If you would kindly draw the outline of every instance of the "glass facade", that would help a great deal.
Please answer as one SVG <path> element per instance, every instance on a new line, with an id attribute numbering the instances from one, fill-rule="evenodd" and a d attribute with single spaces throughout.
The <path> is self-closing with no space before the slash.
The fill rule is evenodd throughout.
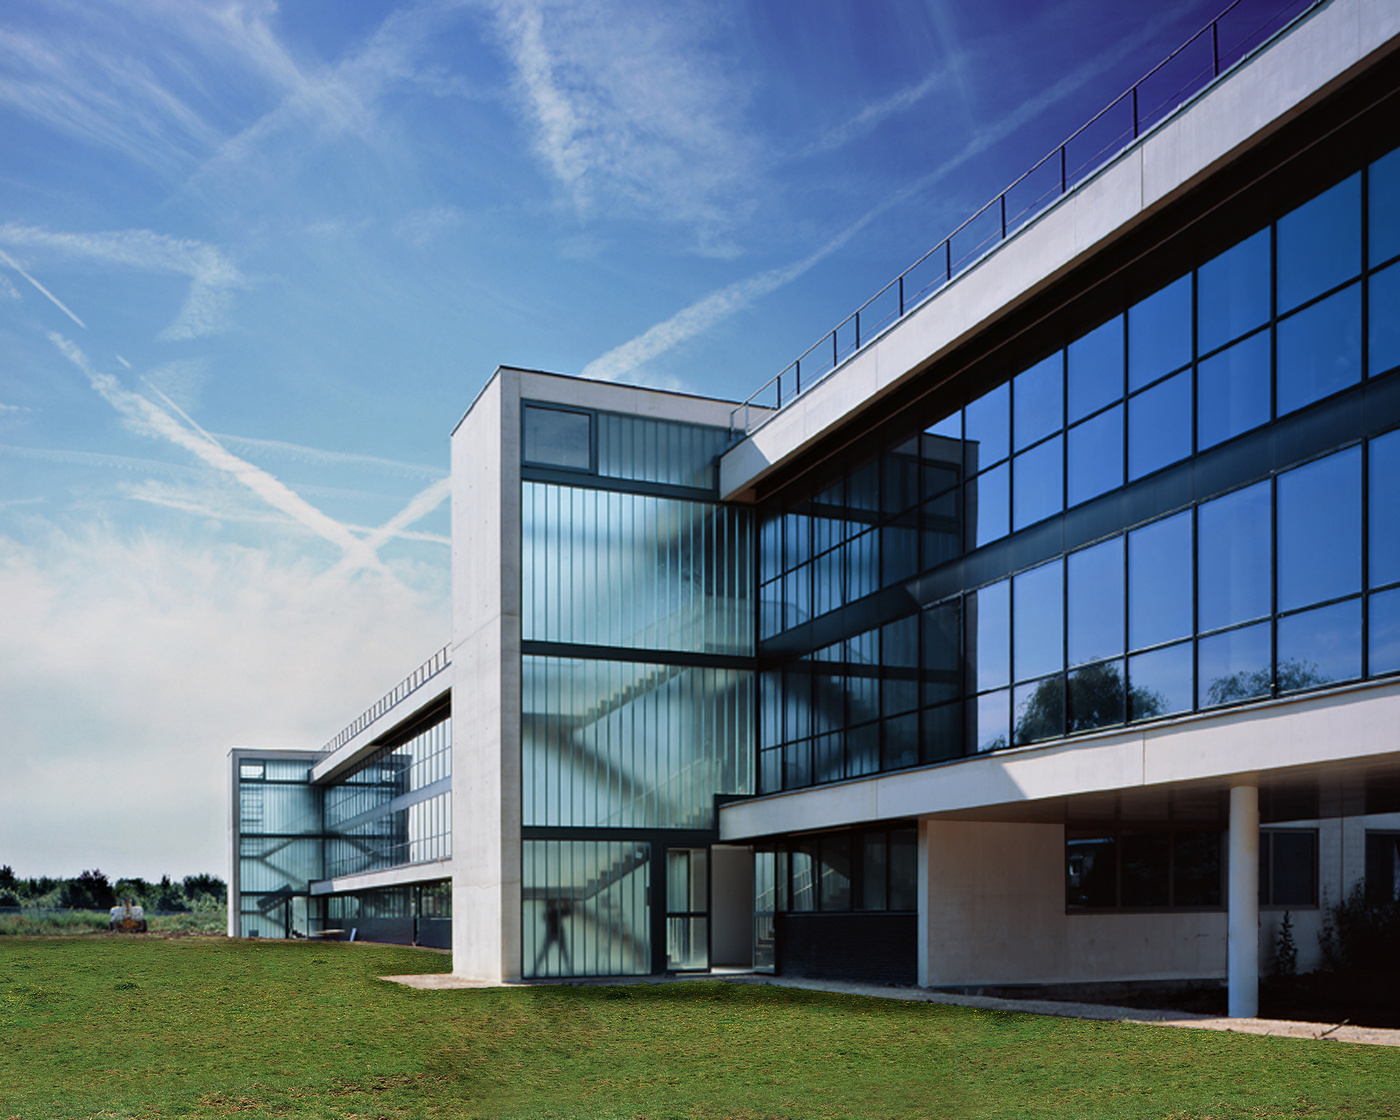
<path id="1" fill-rule="evenodd" d="M 241 758 L 238 769 L 239 833 L 239 936 L 283 937 L 308 933 L 313 921 L 313 906 L 309 897 L 309 882 L 323 877 L 321 791 L 309 784 L 310 761 L 276 758 Z"/>
<path id="2" fill-rule="evenodd" d="M 1391 507 L 1400 488 L 1400 415 L 1394 381 L 1400 378 L 1399 153 L 1392 152 L 1292 209 L 1033 360 L 1008 368 L 958 407 L 931 404 L 906 412 L 913 431 L 858 449 L 761 505 L 758 519 L 760 792 L 773 792 L 1395 672 L 1400 666 L 1400 538 Z"/>
<path id="3" fill-rule="evenodd" d="M 523 827 L 522 964 L 525 977 L 644 973 L 708 960 L 706 849 L 695 845 L 714 838 L 716 796 L 752 793 L 754 708 L 752 531 L 749 511 L 718 502 L 716 458 L 731 440 L 727 430 L 584 410 L 562 412 L 526 402 L 522 498 L 521 798 Z M 578 424 L 572 446 L 590 448 L 568 464 L 531 430 Z M 684 903 L 673 902 L 683 863 L 690 877 Z"/>

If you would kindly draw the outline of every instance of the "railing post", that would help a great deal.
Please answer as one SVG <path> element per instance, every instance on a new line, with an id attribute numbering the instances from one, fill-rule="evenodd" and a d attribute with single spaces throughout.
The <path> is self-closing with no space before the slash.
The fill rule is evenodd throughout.
<path id="1" fill-rule="evenodd" d="M 1133 136 L 1136 140 L 1139 136 L 1139 116 L 1138 87 L 1135 85 L 1132 89 Z"/>
<path id="2" fill-rule="evenodd" d="M 858 309 L 855 314 L 854 324 L 855 330 L 855 349 L 858 351 L 861 345 L 860 318 L 860 312 Z"/>
<path id="3" fill-rule="evenodd" d="M 1061 177 L 1061 195 L 1067 193 L 1067 162 L 1066 147 L 1063 143 L 1059 148 Z"/>
<path id="4" fill-rule="evenodd" d="M 951 236 L 945 240 L 946 280 L 951 281 Z"/>
<path id="5" fill-rule="evenodd" d="M 799 358 L 794 362 L 795 378 L 795 394 L 800 395 L 801 391 L 800 368 L 800 363 L 801 359 Z"/>
<path id="6" fill-rule="evenodd" d="M 1220 72 L 1220 63 L 1218 33 L 1218 19 L 1211 23 L 1211 31 L 1213 58 L 1213 75 L 1218 77 Z"/>
<path id="7" fill-rule="evenodd" d="M 898 279 L 899 299 L 899 317 L 902 318 L 904 314 L 904 276 L 902 273 Z"/>
<path id="8" fill-rule="evenodd" d="M 831 333 L 833 348 L 833 363 L 832 368 L 834 369 L 838 363 L 838 332 L 836 328 Z"/>
<path id="9" fill-rule="evenodd" d="M 1000 220 L 1001 230 L 1001 239 L 1005 240 L 1007 232 L 1006 213 L 1006 196 L 1004 191 L 999 197 Z"/>

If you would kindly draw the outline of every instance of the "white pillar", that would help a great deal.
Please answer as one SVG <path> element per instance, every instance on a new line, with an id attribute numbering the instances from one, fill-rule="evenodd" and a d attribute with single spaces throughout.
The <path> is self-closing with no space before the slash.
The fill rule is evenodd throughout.
<path id="1" fill-rule="evenodd" d="M 1257 775 L 1239 778 L 1231 787 L 1228 839 L 1228 1011 L 1229 1017 L 1252 1018 L 1258 1013 L 1259 936 L 1258 896 L 1259 818 Z"/>
<path id="2" fill-rule="evenodd" d="M 929 928 L 931 897 L 929 878 L 932 861 L 930 821 L 925 818 L 918 821 L 917 842 L 917 957 L 916 983 L 921 987 L 929 986 L 931 974 L 929 954 L 930 950 Z"/>

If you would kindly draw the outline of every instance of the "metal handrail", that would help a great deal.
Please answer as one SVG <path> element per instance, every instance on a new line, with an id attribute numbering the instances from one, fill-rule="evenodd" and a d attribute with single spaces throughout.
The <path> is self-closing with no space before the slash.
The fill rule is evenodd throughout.
<path id="1" fill-rule="evenodd" d="M 1222 71 L 1220 24 L 1244 0 L 1234 0 L 1220 13 L 962 223 L 730 412 L 731 432 L 750 432 L 751 409 L 760 409 L 762 424 L 867 345 L 882 329 L 916 309 L 1029 220 L 1050 197 L 1061 197 L 1114 158 L 1098 159 L 1128 133 L 1125 127 L 1087 160 L 1070 170 L 1067 148 L 1126 101 L 1132 106 L 1131 142 L 1136 142 L 1171 98 L 1180 98 L 1178 105 L 1219 79 L 1222 74 L 1236 67 L 1261 46 L 1327 0 L 1287 0 L 1233 46 L 1240 56 Z M 1211 62 L 1145 114 L 1140 111 L 1139 94 L 1144 84 L 1205 36 L 1210 36 Z M 1052 162 L 1058 160 L 1058 191 L 1044 192 L 1008 219 L 1007 196 Z M 954 261 L 953 240 L 996 209 L 998 221 L 994 230 Z M 943 255 L 941 278 L 909 294 L 905 284 L 918 269 L 939 254 Z M 1270 24 L 1301 2 L 1306 6 L 1276 32 L 1266 32 Z M 868 315 L 873 305 L 888 296 L 894 306 L 872 324 Z M 817 370 L 812 371 L 812 355 L 819 354 Z"/>
<path id="2" fill-rule="evenodd" d="M 450 665 L 450 646 L 445 646 L 434 654 L 418 668 L 326 744 L 321 750 L 321 754 L 330 754 L 348 742 L 376 720 Z"/>

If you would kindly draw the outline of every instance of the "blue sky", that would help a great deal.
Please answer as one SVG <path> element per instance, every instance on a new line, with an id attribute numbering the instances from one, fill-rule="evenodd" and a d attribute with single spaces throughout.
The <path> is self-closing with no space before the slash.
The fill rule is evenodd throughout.
<path id="1" fill-rule="evenodd" d="M 693 2 L 490 0 L 396 4 L 355 0 L 8 0 L 0 14 L 0 726 L 0 860 L 24 874 L 224 872 L 225 754 L 230 745 L 317 747 L 448 639 L 448 434 L 494 367 L 505 364 L 744 398 L 1214 14 L 1220 4 L 1126 5 L 1108 0 Z"/>

